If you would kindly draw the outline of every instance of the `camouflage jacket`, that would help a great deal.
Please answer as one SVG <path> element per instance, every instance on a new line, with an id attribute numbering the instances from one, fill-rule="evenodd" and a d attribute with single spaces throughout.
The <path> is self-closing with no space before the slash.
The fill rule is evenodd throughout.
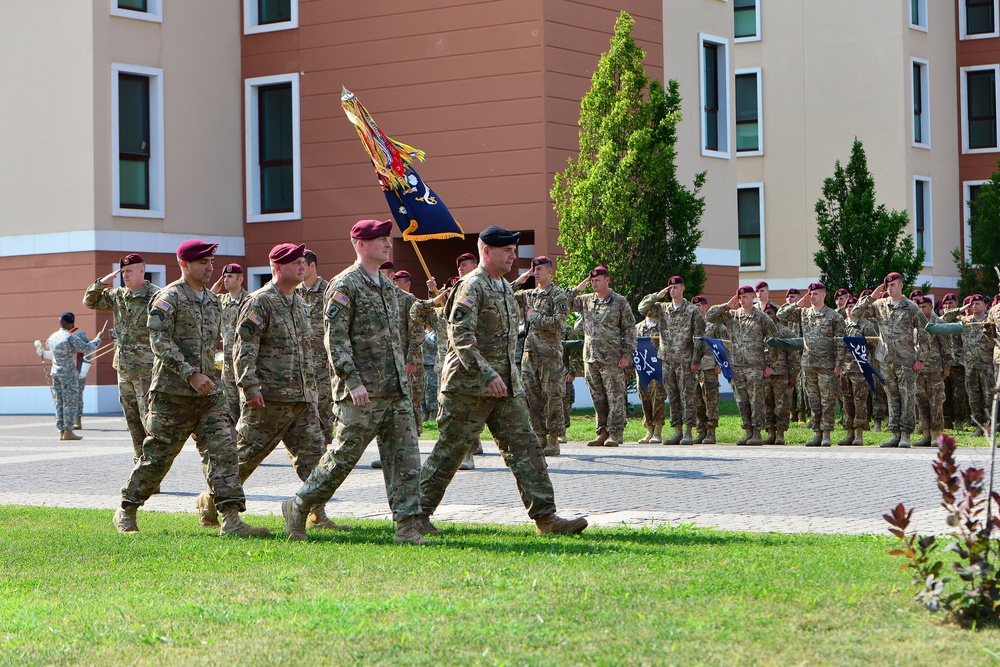
<path id="1" fill-rule="evenodd" d="M 1000 304 L 997 305 L 990 308 L 987 313 L 987 319 L 992 324 L 994 333 L 994 341 L 993 358 L 995 367 L 1000 365 L 1000 342 L 996 338 L 995 333 L 1000 330 Z"/>
<path id="2" fill-rule="evenodd" d="M 60 328 L 49 337 L 46 343 L 46 347 L 53 355 L 51 370 L 51 375 L 69 378 L 78 377 L 79 373 L 77 362 L 78 355 L 92 352 L 100 346 L 100 338 L 96 338 L 92 341 L 88 341 L 84 336 L 77 335 L 77 330 L 69 330 Z"/>
<path id="3" fill-rule="evenodd" d="M 311 332 L 312 328 L 309 307 L 296 291 L 289 297 L 282 293 L 273 281 L 247 296 L 239 312 L 236 343 L 234 353 L 235 377 L 244 402 L 262 395 L 265 401 L 288 402 L 318 402 L 317 382 L 312 354 Z"/>
<path id="4" fill-rule="evenodd" d="M 506 384 L 509 396 L 524 395 L 523 383 L 515 362 L 518 327 L 518 307 L 513 291 L 507 282 L 494 280 L 481 266 L 462 278 L 449 297 L 445 307 L 448 317 L 449 345 L 440 381 L 440 392 L 477 396 L 490 396 L 487 384 L 499 376 Z"/>
<path id="5" fill-rule="evenodd" d="M 877 324 L 879 331 L 879 345 L 876 351 L 876 357 L 882 364 L 892 364 L 910 367 L 921 357 L 921 351 L 918 346 L 914 331 L 923 329 L 927 321 L 919 307 L 910 300 L 904 297 L 899 302 L 893 302 L 888 296 L 873 301 L 870 295 L 860 299 L 853 310 L 854 316 L 860 319 L 871 319 Z"/>
<path id="6" fill-rule="evenodd" d="M 769 366 L 772 370 L 772 376 L 797 376 L 799 367 L 798 360 L 793 357 L 789 350 L 782 348 L 768 349 Z M 777 326 L 777 337 L 784 338 L 791 338 L 796 337 L 791 328 L 778 322 Z"/>
<path id="7" fill-rule="evenodd" d="M 357 262 L 331 280 L 325 294 L 325 340 L 330 359 L 333 400 L 338 401 L 350 398 L 350 390 L 363 384 L 371 397 L 387 397 L 407 394 L 408 388 L 405 364 L 399 328 L 400 322 L 397 296 L 398 288 L 380 273 L 374 276 L 370 274 Z"/>
<path id="8" fill-rule="evenodd" d="M 747 312 L 742 309 L 730 310 L 727 303 L 711 307 L 706 316 L 707 321 L 725 326 L 730 333 L 731 344 L 727 345 L 727 352 L 731 365 L 735 368 L 764 368 L 770 364 L 768 349 L 765 343 L 765 339 L 777 336 L 777 325 L 759 309 L 754 308 Z"/>
<path id="9" fill-rule="evenodd" d="M 569 310 L 569 300 L 564 290 L 555 284 L 550 284 L 547 289 L 536 288 L 514 292 L 519 305 L 526 312 L 530 308 L 535 311 L 529 316 L 525 315 L 527 330 L 524 351 L 537 355 L 541 358 L 554 359 L 561 357 L 562 349 L 562 329 L 565 324 Z"/>
<path id="10" fill-rule="evenodd" d="M 636 338 L 645 337 L 655 338 L 656 340 L 653 341 L 654 345 L 659 343 L 659 324 L 657 320 L 651 320 L 647 318 L 644 318 L 635 325 Z"/>
<path id="11" fill-rule="evenodd" d="M 951 336 L 932 335 L 923 328 L 915 332 L 921 350 L 924 367 L 921 372 L 928 373 L 940 373 L 945 369 L 950 369 L 952 364 L 951 349 Z M 928 321 L 935 324 L 942 323 L 942 319 L 932 312 Z"/>
<path id="12" fill-rule="evenodd" d="M 112 311 L 114 315 L 114 323 L 117 345 L 114 355 L 113 366 L 121 376 L 129 377 L 150 374 L 154 358 L 150 345 L 147 324 L 149 303 L 159 288 L 148 281 L 134 292 L 126 287 L 108 288 L 99 279 L 86 290 L 83 302 L 87 308 L 100 311 Z"/>
<path id="13" fill-rule="evenodd" d="M 793 304 L 785 304 L 778 312 L 779 320 L 786 323 L 796 323 L 801 325 L 804 348 L 801 358 L 801 365 L 805 367 L 831 369 L 837 366 L 844 367 L 846 348 L 844 343 L 836 338 L 845 336 L 844 318 L 839 314 L 825 305 L 820 309 L 815 311 L 812 307 L 800 308 Z"/>
<path id="14" fill-rule="evenodd" d="M 565 373 L 568 375 L 571 374 L 575 377 L 584 376 L 584 367 L 582 357 L 582 350 L 576 350 L 563 346 L 563 351 L 562 355 Z M 561 338 L 563 342 L 579 341 L 580 337 L 573 325 L 567 323 L 563 327 L 561 333 Z"/>
<path id="15" fill-rule="evenodd" d="M 195 397 L 199 395 L 187 380 L 196 372 L 216 380 L 215 354 L 221 326 L 222 314 L 219 298 L 207 288 L 200 295 L 181 278 L 160 290 L 150 302 L 148 324 L 151 346 L 155 356 L 150 390 L 175 395 Z M 217 382 L 209 394 L 222 392 L 221 383 Z"/>
<path id="16" fill-rule="evenodd" d="M 433 307 L 427 302 L 422 301 L 412 294 L 397 287 L 396 295 L 399 306 L 399 329 L 406 363 L 413 366 L 422 368 L 423 364 L 422 355 L 422 348 L 425 335 L 425 329 L 430 320 L 433 313 Z"/>
<path id="17" fill-rule="evenodd" d="M 576 297 L 576 291 L 571 289 L 567 293 L 570 299 L 570 309 L 581 314 L 584 337 L 583 359 L 587 363 L 617 364 L 621 357 L 631 358 L 635 351 L 636 344 L 634 327 L 636 323 L 630 306 L 625 298 L 612 291 L 603 299 L 592 293 Z"/>
<path id="18" fill-rule="evenodd" d="M 993 325 L 988 323 L 988 312 L 982 319 L 976 319 L 970 316 L 962 317 L 960 309 L 956 308 L 945 312 L 941 319 L 947 323 L 961 322 L 966 325 L 962 332 L 962 365 L 967 368 L 988 369 L 992 372 L 993 362 L 994 335 Z"/>
<path id="19" fill-rule="evenodd" d="M 240 293 L 234 297 L 226 293 L 219 295 L 219 300 L 222 312 L 221 336 L 224 354 L 224 364 L 232 369 L 233 355 L 236 339 L 236 328 L 239 311 L 249 293 L 241 289 Z"/>
<path id="20" fill-rule="evenodd" d="M 699 308 L 684 298 L 676 307 L 672 302 L 662 303 L 658 301 L 657 294 L 653 293 L 643 298 L 639 305 L 639 313 L 645 316 L 653 315 L 657 317 L 659 322 L 660 340 L 658 355 L 662 364 L 690 366 L 700 365 L 705 347 L 695 340 L 705 335 L 705 321 Z"/>
<path id="21" fill-rule="evenodd" d="M 708 345 L 703 341 L 698 341 L 697 345 L 701 348 L 701 358 L 699 364 L 699 370 L 705 371 L 715 369 L 718 365 Z M 728 339 L 729 335 L 728 330 L 723 326 L 717 324 L 706 322 L 704 337 L 720 339 Z"/>
<path id="22" fill-rule="evenodd" d="M 867 319 L 856 319 L 854 320 L 845 320 L 845 336 L 854 336 L 877 337 L 877 331 L 873 323 Z M 843 342 L 839 342 L 845 349 L 845 361 L 842 369 L 844 373 L 854 375 L 863 375 L 863 372 L 851 353 Z M 869 362 L 871 362 L 874 356 L 874 352 L 878 345 L 877 341 L 866 341 Z"/>
<path id="23" fill-rule="evenodd" d="M 330 282 L 319 276 L 311 288 L 302 283 L 295 290 L 305 303 L 309 310 L 311 326 L 311 345 L 313 366 L 317 380 L 329 381 L 330 373 L 329 362 L 324 341 L 324 320 L 323 316 L 325 308 L 324 293 Z"/>

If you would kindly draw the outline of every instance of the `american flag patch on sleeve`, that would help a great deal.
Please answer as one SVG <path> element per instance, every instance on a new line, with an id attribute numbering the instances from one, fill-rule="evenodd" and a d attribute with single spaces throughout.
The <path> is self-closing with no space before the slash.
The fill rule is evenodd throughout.
<path id="1" fill-rule="evenodd" d="M 474 304 L 473 298 L 466 296 L 459 299 L 458 302 L 459 304 L 471 309 Z"/>
<path id="2" fill-rule="evenodd" d="M 262 324 L 262 319 L 255 311 L 250 311 L 247 317 L 249 321 L 259 326 Z"/>
<path id="3" fill-rule="evenodd" d="M 163 311 L 164 312 L 169 313 L 173 306 L 164 299 L 159 299 L 154 303 L 154 307 Z"/>
<path id="4" fill-rule="evenodd" d="M 350 300 L 347 296 L 336 290 L 331 297 L 333 301 L 345 307 L 349 304 Z"/>

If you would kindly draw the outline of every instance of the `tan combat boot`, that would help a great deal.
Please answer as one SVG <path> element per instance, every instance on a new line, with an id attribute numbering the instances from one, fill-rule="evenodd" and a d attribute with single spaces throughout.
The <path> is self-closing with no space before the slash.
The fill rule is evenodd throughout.
<path id="1" fill-rule="evenodd" d="M 306 523 L 310 508 L 302 504 L 301 500 L 298 496 L 294 496 L 281 503 L 282 513 L 286 523 L 285 532 L 289 540 L 296 541 L 307 541 L 306 527 Z"/>
<path id="2" fill-rule="evenodd" d="M 624 443 L 624 437 L 622 432 L 617 432 L 611 434 L 605 441 L 603 447 L 617 447 Z"/>
<path id="3" fill-rule="evenodd" d="M 136 521 L 136 516 L 137 508 L 118 508 L 113 517 L 113 523 L 119 533 L 126 534 L 133 534 L 139 532 Z"/>
<path id="4" fill-rule="evenodd" d="M 436 527 L 430 520 L 428 515 L 417 515 L 417 528 L 422 535 L 427 535 L 429 534 L 433 535 L 440 534 L 441 530 Z"/>
<path id="5" fill-rule="evenodd" d="M 843 446 L 852 445 L 854 441 L 855 437 L 855 428 L 848 428 L 845 437 L 838 441 L 838 446 Z"/>
<path id="6" fill-rule="evenodd" d="M 902 432 L 900 435 L 900 440 L 898 446 L 900 448 L 911 448 L 910 438 L 910 434 L 907 432 Z"/>
<path id="7" fill-rule="evenodd" d="M 785 431 L 780 429 L 775 432 L 775 438 L 774 445 L 785 445 Z"/>
<path id="8" fill-rule="evenodd" d="M 820 445 L 823 447 L 830 447 L 832 444 L 831 435 L 831 431 L 822 431 L 821 441 Z"/>
<path id="9" fill-rule="evenodd" d="M 701 444 L 716 444 L 716 427 L 708 427 L 706 430 L 706 434 Z"/>
<path id="10" fill-rule="evenodd" d="M 855 436 L 854 440 L 851 444 L 855 446 L 863 446 L 864 444 L 863 438 L 864 428 L 855 428 Z"/>
<path id="11" fill-rule="evenodd" d="M 738 445 L 747 445 L 749 440 L 753 437 L 753 429 L 745 429 L 745 434 L 743 438 L 739 439 L 736 443 Z"/>
<path id="12" fill-rule="evenodd" d="M 929 428 L 922 428 L 922 437 L 917 441 L 912 443 L 912 446 L 917 447 L 930 447 L 932 442 L 931 432 Z"/>
<path id="13" fill-rule="evenodd" d="M 265 527 L 254 527 L 247 524 L 240 518 L 238 509 L 231 507 L 223 510 L 220 531 L 220 535 L 263 536 L 271 535 L 269 529 Z"/>
<path id="14" fill-rule="evenodd" d="M 565 444 L 567 443 L 567 439 L 565 434 L 558 436 L 557 440 L 559 444 Z"/>
<path id="15" fill-rule="evenodd" d="M 394 542 L 401 544 L 417 544 L 424 545 L 435 544 L 435 542 L 426 539 L 421 533 L 420 528 L 421 526 L 420 515 L 406 517 L 406 518 L 397 523 L 397 529 L 394 536 Z"/>
<path id="16" fill-rule="evenodd" d="M 459 470 L 466 471 L 475 470 L 475 464 L 472 451 L 468 451 L 459 466 Z"/>
<path id="17" fill-rule="evenodd" d="M 480 455 L 484 454 L 483 446 L 482 445 L 481 436 L 477 436 L 475 441 L 471 449 L 471 454 L 476 455 Z"/>
<path id="18" fill-rule="evenodd" d="M 877 418 L 874 421 L 874 426 L 872 430 L 875 432 L 881 432 L 882 430 L 882 420 Z"/>
<path id="19" fill-rule="evenodd" d="M 585 518 L 581 517 L 574 519 L 566 519 L 559 517 L 555 513 L 535 519 L 537 534 L 579 534 L 589 525 Z"/>
<path id="20" fill-rule="evenodd" d="M 76 434 L 71 430 L 63 430 L 60 436 L 60 440 L 68 441 L 72 441 L 83 440 L 82 436 Z"/>
<path id="21" fill-rule="evenodd" d="M 900 445 L 901 437 L 901 433 L 895 432 L 892 437 L 888 440 L 878 445 L 882 448 L 895 448 Z"/>
<path id="22" fill-rule="evenodd" d="M 640 444 L 647 444 L 653 439 L 654 433 L 653 427 L 647 427 L 646 435 L 636 441 Z"/>
<path id="23" fill-rule="evenodd" d="M 652 444 L 657 444 L 662 443 L 662 424 L 654 427 L 652 440 L 651 438 L 649 442 Z"/>
<path id="24" fill-rule="evenodd" d="M 674 426 L 675 430 L 674 435 L 667 439 L 664 439 L 663 444 L 666 445 L 679 445 L 683 437 L 683 427 L 680 425 Z"/>
<path id="25" fill-rule="evenodd" d="M 73 428 L 75 430 L 82 430 L 82 415 L 78 415 L 75 421 Z"/>
<path id="26" fill-rule="evenodd" d="M 763 444 L 763 439 L 761 435 L 761 431 L 758 429 L 753 429 L 751 437 L 747 439 L 745 444 L 748 446 L 759 446 Z"/>
<path id="27" fill-rule="evenodd" d="M 681 445 L 690 445 L 695 444 L 692 435 L 692 426 L 688 425 L 684 427 L 683 436 L 679 443 Z"/>
<path id="28" fill-rule="evenodd" d="M 548 456 L 559 456 L 561 452 L 558 437 L 553 435 L 546 436 L 546 443 L 543 449 L 543 455 Z"/>
<path id="29" fill-rule="evenodd" d="M 218 514 L 210 494 L 208 491 L 204 491 L 196 498 L 196 507 L 199 515 L 200 525 L 203 527 L 219 527 Z"/>
<path id="30" fill-rule="evenodd" d="M 805 447 L 817 447 L 821 446 L 822 442 L 823 435 L 821 431 L 814 431 L 814 437 L 805 443 Z"/>
<path id="31" fill-rule="evenodd" d="M 308 516 L 306 525 L 313 528 L 340 531 L 348 531 L 352 529 L 349 525 L 337 524 L 327 517 L 325 505 L 318 505 L 312 509 Z"/>
<path id="32" fill-rule="evenodd" d="M 699 426 L 697 429 L 697 434 L 693 441 L 694 444 L 702 444 L 707 434 L 707 428 L 704 426 Z"/>
<path id="33" fill-rule="evenodd" d="M 772 427 L 772 428 L 768 430 L 768 437 L 763 440 L 763 444 L 772 445 L 776 443 L 776 429 Z"/>
<path id="34" fill-rule="evenodd" d="M 603 446 L 609 437 L 607 430 L 603 428 L 599 430 L 596 438 L 586 443 L 586 446 L 591 447 L 599 447 Z"/>

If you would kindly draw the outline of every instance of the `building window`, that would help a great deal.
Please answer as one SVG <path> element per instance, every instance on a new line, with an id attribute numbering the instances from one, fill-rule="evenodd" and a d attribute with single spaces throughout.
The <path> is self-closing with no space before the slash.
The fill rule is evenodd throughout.
<path id="1" fill-rule="evenodd" d="M 963 183 L 964 197 L 964 254 L 966 262 L 971 260 L 971 241 L 975 227 L 971 219 L 972 206 L 979 194 L 982 186 L 989 181 L 967 181 Z"/>
<path id="2" fill-rule="evenodd" d="M 932 214 L 931 179 L 924 177 L 914 177 L 914 242 L 917 250 L 924 250 L 925 254 L 924 265 L 929 266 L 933 265 L 932 248 Z"/>
<path id="3" fill-rule="evenodd" d="M 244 34 L 250 34 L 298 28 L 298 0 L 243 0 L 244 28 Z"/>
<path id="4" fill-rule="evenodd" d="M 758 0 L 734 0 L 734 36 L 737 41 L 755 41 L 760 39 L 760 32 Z"/>
<path id="5" fill-rule="evenodd" d="M 737 194 L 738 216 L 738 230 L 741 267 L 746 268 L 764 269 L 763 234 L 763 221 L 764 217 L 763 198 L 763 184 L 758 183 L 738 186 Z"/>
<path id="6" fill-rule="evenodd" d="M 721 38 L 701 35 L 701 62 L 702 136 L 702 155 L 724 158 L 730 158 L 729 121 L 729 112 L 728 42 Z"/>
<path id="7" fill-rule="evenodd" d="M 260 289 L 269 283 L 272 278 L 272 272 L 269 266 L 261 267 L 247 267 L 246 272 L 247 276 L 244 288 L 251 292 Z"/>
<path id="8" fill-rule="evenodd" d="M 113 64 L 112 101 L 113 199 L 114 215 L 133 217 L 151 217 L 162 218 L 164 214 L 164 162 L 162 70 L 151 68 Z"/>
<path id="9" fill-rule="evenodd" d="M 762 107 L 761 100 L 761 72 L 759 68 L 752 70 L 737 70 L 735 78 L 736 136 L 736 150 L 739 155 L 762 155 L 761 124 Z"/>
<path id="10" fill-rule="evenodd" d="M 298 74 L 290 74 L 246 80 L 246 165 L 248 222 L 301 219 L 301 171 L 299 125 L 299 85 Z"/>
<path id="11" fill-rule="evenodd" d="M 929 93 L 928 88 L 929 79 L 927 62 L 912 58 L 912 78 L 913 128 L 913 145 L 929 148 L 930 144 Z"/>
<path id="12" fill-rule="evenodd" d="M 965 152 L 992 151 L 997 148 L 997 77 L 1000 66 L 994 65 L 989 67 L 963 68 L 961 81 L 962 111 L 962 126 Z"/>
<path id="13" fill-rule="evenodd" d="M 110 5 L 110 15 L 128 18 L 156 22 L 162 22 L 161 4 L 163 0 L 111 0 Z"/>
<path id="14" fill-rule="evenodd" d="M 995 37 L 999 35 L 996 22 L 998 0 L 961 0 L 959 12 L 959 22 L 960 38 L 965 39 L 973 39 Z"/>
<path id="15" fill-rule="evenodd" d="M 927 0 L 910 0 L 910 27 L 926 31 L 927 29 Z"/>

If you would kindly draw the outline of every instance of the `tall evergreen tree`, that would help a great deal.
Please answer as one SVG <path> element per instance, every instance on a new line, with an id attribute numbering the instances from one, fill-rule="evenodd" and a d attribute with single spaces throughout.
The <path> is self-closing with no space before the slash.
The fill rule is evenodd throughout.
<path id="1" fill-rule="evenodd" d="M 816 202 L 817 236 L 821 249 L 813 255 L 820 272 L 820 280 L 830 288 L 830 295 L 836 288 L 845 287 L 855 294 L 866 288 L 874 289 L 889 272 L 896 271 L 902 275 L 904 285 L 912 286 L 923 265 L 924 250 L 915 250 L 912 237 L 906 232 L 909 222 L 907 211 L 888 210 L 884 204 L 876 204 L 875 182 L 868 169 L 866 155 L 861 141 L 855 138 L 847 167 L 836 161 L 834 176 L 824 180 L 821 198 Z"/>
<path id="2" fill-rule="evenodd" d="M 698 229 L 705 202 L 698 195 L 706 174 L 698 174 L 690 190 L 676 179 L 676 129 L 681 119 L 679 87 L 672 79 L 666 90 L 658 80 L 647 78 L 642 62 L 645 55 L 632 38 L 633 18 L 623 11 L 617 19 L 609 52 L 602 54 L 589 91 L 581 102 L 579 154 L 555 180 L 551 193 L 559 220 L 559 241 L 566 254 L 559 273 L 564 285 L 578 284 L 596 264 L 604 265 L 612 276 L 614 289 L 636 306 L 643 295 L 660 290 L 671 275 L 682 275 L 686 280 L 688 298 L 699 293 L 705 282 L 704 268 L 695 262 L 695 252 L 703 233 Z"/>
<path id="3" fill-rule="evenodd" d="M 994 267 L 1000 266 L 1000 161 L 997 162 L 997 170 L 992 173 L 989 181 L 980 187 L 977 197 L 969 202 L 971 235 L 969 260 L 965 261 L 963 252 L 959 249 L 953 250 L 953 256 L 960 272 L 959 290 L 963 294 L 974 294 L 978 293 L 991 296 L 997 293 L 998 277 Z"/>

